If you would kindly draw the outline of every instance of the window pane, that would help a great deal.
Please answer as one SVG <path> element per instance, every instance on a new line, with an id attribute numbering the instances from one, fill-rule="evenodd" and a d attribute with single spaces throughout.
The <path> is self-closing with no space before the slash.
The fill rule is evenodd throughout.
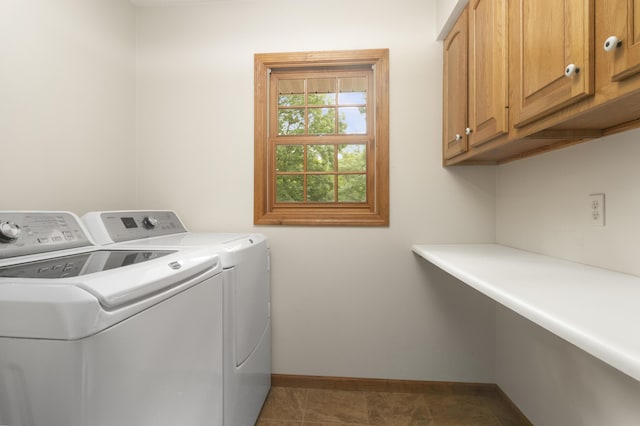
<path id="1" fill-rule="evenodd" d="M 304 94 L 292 94 L 288 95 L 279 95 L 278 100 L 278 106 L 297 106 L 304 105 Z"/>
<path id="2" fill-rule="evenodd" d="M 367 79 L 364 77 L 347 77 L 339 79 L 340 88 L 339 99 L 339 104 L 342 105 L 362 105 L 366 104 L 366 99 Z"/>
<path id="3" fill-rule="evenodd" d="M 342 105 L 366 104 L 366 93 L 362 92 L 357 92 L 343 93 L 341 92 L 339 96 L 339 104 Z"/>
<path id="4" fill-rule="evenodd" d="M 309 135 L 335 134 L 335 108 L 308 108 L 309 120 Z"/>
<path id="5" fill-rule="evenodd" d="M 276 148 L 276 171 L 281 172 L 290 172 L 303 171 L 304 167 L 304 150 L 302 145 L 278 145 Z"/>
<path id="6" fill-rule="evenodd" d="M 335 180 L 333 175 L 307 175 L 307 200 L 311 202 L 334 202 L 334 184 Z"/>
<path id="7" fill-rule="evenodd" d="M 336 78 L 310 78 L 307 83 L 308 90 L 307 88 L 308 93 L 336 93 Z"/>
<path id="8" fill-rule="evenodd" d="M 307 171 L 319 172 L 334 171 L 334 145 L 307 145 Z"/>
<path id="9" fill-rule="evenodd" d="M 276 202 L 302 202 L 304 198 L 303 176 L 299 175 L 282 175 L 276 177 Z"/>
<path id="10" fill-rule="evenodd" d="M 278 106 L 299 106 L 304 105 L 304 79 L 299 79 L 295 80 L 279 80 L 278 85 Z"/>
<path id="11" fill-rule="evenodd" d="M 336 88 L 337 84 L 335 78 L 311 78 L 307 81 L 308 105 L 336 105 Z"/>
<path id="12" fill-rule="evenodd" d="M 320 79 L 309 79 L 307 83 L 308 99 L 308 105 L 335 105 L 336 101 L 336 91 L 337 83 L 335 78 L 322 78 Z"/>
<path id="13" fill-rule="evenodd" d="M 366 171 L 366 144 L 351 144 L 349 145 L 338 145 L 338 171 L 345 172 L 362 171 Z"/>
<path id="14" fill-rule="evenodd" d="M 285 109 L 279 109 L 278 114 L 278 135 L 303 135 L 305 132 L 305 125 L 304 108 L 287 108 Z"/>
<path id="15" fill-rule="evenodd" d="M 344 107 L 339 109 L 339 124 L 340 134 L 367 134 L 366 111 L 366 107 Z"/>
<path id="16" fill-rule="evenodd" d="M 318 94 L 312 93 L 308 93 L 308 105 L 335 105 L 336 101 L 336 93 L 327 93 L 323 94 L 319 93 Z"/>
<path id="17" fill-rule="evenodd" d="M 338 202 L 366 202 L 366 175 L 338 175 Z"/>

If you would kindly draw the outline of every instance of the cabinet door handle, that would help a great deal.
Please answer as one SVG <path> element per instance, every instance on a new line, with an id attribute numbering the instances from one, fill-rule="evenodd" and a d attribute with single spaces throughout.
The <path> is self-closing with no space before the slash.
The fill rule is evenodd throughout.
<path id="1" fill-rule="evenodd" d="M 565 71 L 565 76 L 568 77 L 572 77 L 580 72 L 580 68 L 575 65 L 576 64 L 570 64 L 566 66 Z"/>
<path id="2" fill-rule="evenodd" d="M 622 40 L 619 39 L 615 36 L 610 36 L 605 40 L 604 45 L 604 50 L 608 52 L 614 51 L 614 50 L 622 45 Z"/>
<path id="3" fill-rule="evenodd" d="M 472 131 L 468 126 L 465 130 L 465 134 L 468 135 L 469 135 L 473 132 Z"/>
<path id="4" fill-rule="evenodd" d="M 455 140 L 458 141 L 462 139 L 462 135 L 460 134 L 456 134 L 455 136 Z"/>

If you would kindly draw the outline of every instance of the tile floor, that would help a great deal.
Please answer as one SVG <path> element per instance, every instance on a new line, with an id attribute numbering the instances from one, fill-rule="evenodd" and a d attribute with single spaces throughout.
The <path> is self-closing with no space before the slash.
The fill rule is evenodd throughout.
<path id="1" fill-rule="evenodd" d="M 468 425 L 489 426 L 505 426 L 530 425 L 497 392 L 438 392 L 416 393 L 355 391 L 286 387 L 272 387 L 258 420 L 255 426 L 354 426 L 377 425 L 384 426 L 417 425 L 460 426 Z"/>

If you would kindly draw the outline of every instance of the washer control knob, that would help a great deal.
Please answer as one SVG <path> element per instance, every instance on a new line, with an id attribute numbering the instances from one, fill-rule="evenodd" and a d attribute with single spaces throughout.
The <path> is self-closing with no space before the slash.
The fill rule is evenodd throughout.
<path id="1" fill-rule="evenodd" d="M 0 222 L 0 242 L 5 243 L 9 243 L 13 242 L 18 239 L 21 233 L 21 229 L 20 226 L 13 222 L 7 221 L 3 221 L 5 222 Z"/>
<path id="2" fill-rule="evenodd" d="M 143 226 L 147 229 L 154 229 L 158 224 L 158 220 L 155 218 L 151 216 L 148 216 L 144 218 L 142 222 Z"/>

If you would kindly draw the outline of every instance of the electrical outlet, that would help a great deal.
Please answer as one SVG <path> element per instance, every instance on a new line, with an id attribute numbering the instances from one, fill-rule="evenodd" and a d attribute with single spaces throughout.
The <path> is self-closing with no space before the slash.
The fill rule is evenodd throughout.
<path id="1" fill-rule="evenodd" d="M 590 208 L 589 212 L 591 225 L 594 226 L 605 227 L 605 194 L 601 193 L 596 194 L 590 194 Z"/>

